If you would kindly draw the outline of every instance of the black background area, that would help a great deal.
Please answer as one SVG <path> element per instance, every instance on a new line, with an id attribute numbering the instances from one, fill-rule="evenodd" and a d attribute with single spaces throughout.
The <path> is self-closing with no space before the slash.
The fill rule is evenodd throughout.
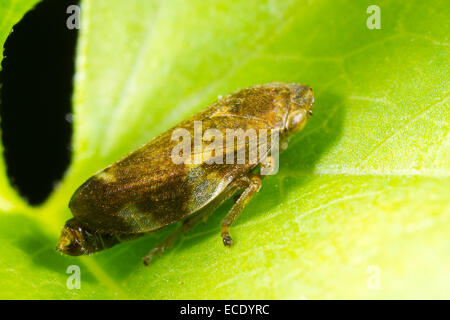
<path id="1" fill-rule="evenodd" d="M 75 53 L 77 34 L 77 29 L 69 30 L 65 24 L 70 15 L 66 13 L 67 7 L 74 4 L 79 5 L 78 1 L 54 0 L 46 0 L 38 4 L 24 16 L 22 20 L 15 25 L 4 46 L 1 76 L 2 87 L 0 93 L 0 114 L 3 146 L 8 176 L 11 182 L 30 204 L 40 204 L 45 200 L 63 175 L 70 162 L 72 126 L 70 122 Z"/>

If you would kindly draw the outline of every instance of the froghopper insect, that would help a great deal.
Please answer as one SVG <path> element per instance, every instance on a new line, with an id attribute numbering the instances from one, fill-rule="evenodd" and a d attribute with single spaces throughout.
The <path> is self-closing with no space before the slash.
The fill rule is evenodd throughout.
<path id="1" fill-rule="evenodd" d="M 181 128 L 195 136 L 195 124 L 201 121 L 202 129 L 216 129 L 225 136 L 227 130 L 267 129 L 279 134 L 280 149 L 285 149 L 289 140 L 293 135 L 302 130 L 312 113 L 314 98 L 312 89 L 304 84 L 275 82 L 243 89 L 221 98 L 210 106 L 157 137 L 148 143 L 92 176 L 76 190 L 69 203 L 73 218 L 67 221 L 61 233 L 57 248 L 62 253 L 75 256 L 97 252 L 111 247 L 119 243 L 131 240 L 181 221 L 181 225 L 161 243 L 151 250 L 144 260 L 146 266 L 155 254 L 160 255 L 171 247 L 179 235 L 188 232 L 200 221 L 205 221 L 210 214 L 226 200 L 233 197 L 236 201 L 222 221 L 221 232 L 222 240 L 225 246 L 230 246 L 234 243 L 230 235 L 230 227 L 253 196 L 260 189 L 264 175 L 260 174 L 263 168 L 270 167 L 274 160 L 272 155 L 274 144 L 270 140 L 258 139 L 258 149 L 263 143 L 267 153 L 258 154 L 257 161 L 249 161 L 250 138 L 234 145 L 232 149 L 226 148 L 221 142 L 224 152 L 213 154 L 209 157 L 202 157 L 200 162 L 174 162 L 172 154 L 179 142 L 173 139 L 174 131 Z M 221 161 L 210 161 L 212 156 L 225 159 L 231 151 L 233 160 L 242 148 L 247 149 L 246 157 L 244 163 Z M 195 158 L 195 145 L 189 159 Z M 203 146 L 208 141 L 200 141 Z"/>

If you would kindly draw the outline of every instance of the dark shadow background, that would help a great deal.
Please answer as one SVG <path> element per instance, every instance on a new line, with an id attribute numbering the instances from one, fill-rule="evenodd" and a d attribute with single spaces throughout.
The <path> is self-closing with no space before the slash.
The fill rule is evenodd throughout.
<path id="1" fill-rule="evenodd" d="M 0 96 L 0 123 L 8 176 L 11 182 L 29 203 L 35 205 L 44 202 L 56 184 L 62 177 L 70 162 L 72 126 L 71 121 L 71 101 L 73 86 L 74 63 L 77 35 L 77 29 L 70 30 L 66 26 L 66 20 L 71 15 L 66 13 L 67 6 L 78 5 L 80 1 L 68 0 L 46 0 L 37 4 L 35 8 L 27 13 L 21 21 L 16 24 L 5 43 L 0 78 L 1 87 Z"/>

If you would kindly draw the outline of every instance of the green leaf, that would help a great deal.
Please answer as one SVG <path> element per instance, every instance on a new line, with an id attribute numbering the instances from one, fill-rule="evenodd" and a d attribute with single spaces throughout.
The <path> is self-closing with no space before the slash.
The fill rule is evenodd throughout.
<path id="1" fill-rule="evenodd" d="M 291 299 L 340 298 L 448 298 L 450 283 L 450 227 L 449 100 L 450 6 L 448 1 L 381 1 L 381 30 L 366 27 L 368 1 L 268 1 L 175 1 L 125 1 L 87 0 L 82 3 L 81 29 L 78 43 L 75 81 L 73 162 L 61 184 L 42 207 L 32 208 L 23 203 L 9 185 L 2 162 L 0 166 L 0 243 L 1 298 L 199 298 L 287 298 Z M 174 248 L 145 268 L 140 259 L 173 229 L 164 230 L 88 257 L 74 258 L 59 255 L 54 249 L 61 226 L 71 215 L 66 205 L 74 190 L 93 173 L 214 101 L 216 97 L 240 88 L 272 81 L 302 82 L 313 86 L 316 97 L 315 114 L 307 126 L 281 155 L 279 175 L 266 177 L 262 188 L 231 229 L 236 245 L 225 249 L 220 240 L 220 222 L 231 202 L 226 203 L 210 219 L 177 242 Z M 0 16 L 4 17 L 0 31 L 1 41 L 5 40 L 9 29 L 35 1 L 11 1 L 0 4 Z M 74 264 L 81 267 L 81 290 L 67 290 L 67 267 Z"/>

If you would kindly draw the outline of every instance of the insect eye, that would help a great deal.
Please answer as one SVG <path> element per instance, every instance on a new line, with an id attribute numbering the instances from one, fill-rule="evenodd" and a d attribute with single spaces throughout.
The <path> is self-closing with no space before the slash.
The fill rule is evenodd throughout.
<path id="1" fill-rule="evenodd" d="M 288 115 L 287 127 L 286 128 L 288 132 L 293 133 L 299 132 L 306 124 L 307 119 L 306 112 L 305 110 L 296 110 Z"/>
<path id="2" fill-rule="evenodd" d="M 309 116 L 312 116 L 313 115 L 313 111 L 311 110 L 308 111 Z"/>

